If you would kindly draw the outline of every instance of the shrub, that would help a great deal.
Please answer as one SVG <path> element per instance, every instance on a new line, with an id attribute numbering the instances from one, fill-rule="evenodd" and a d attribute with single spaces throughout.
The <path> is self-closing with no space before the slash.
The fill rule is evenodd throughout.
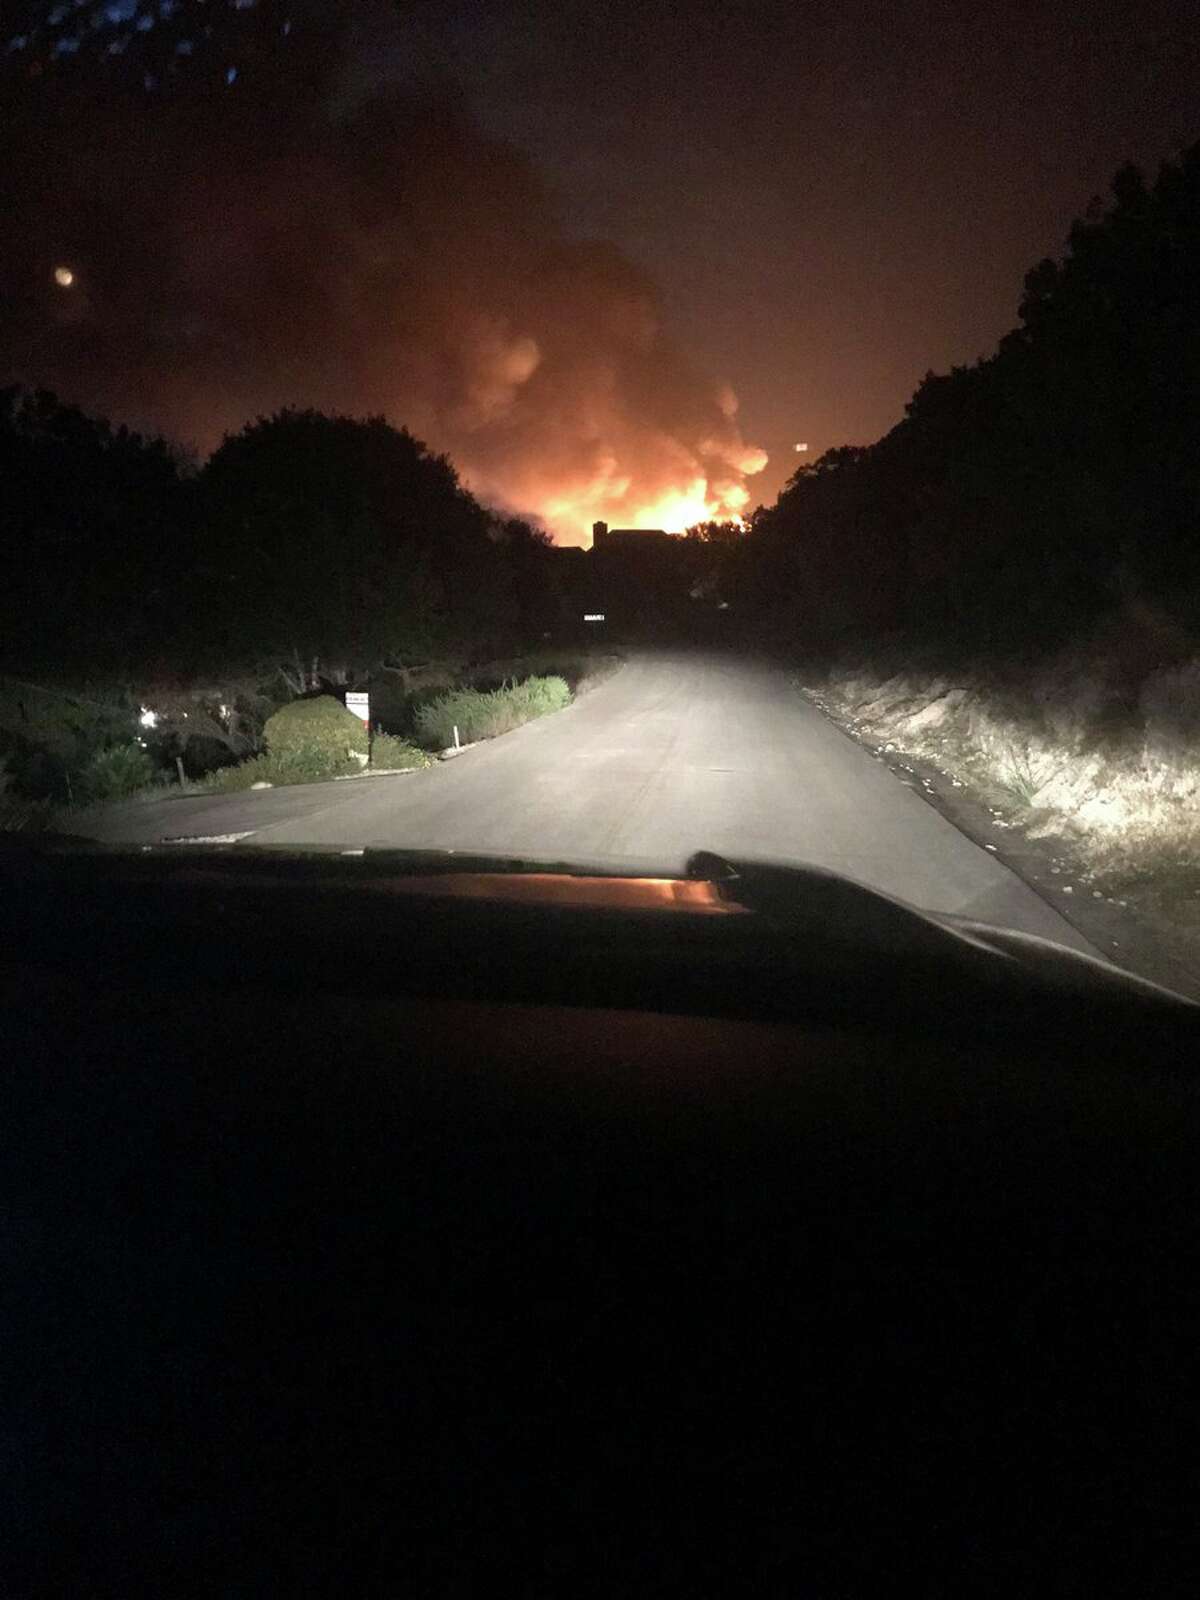
<path id="1" fill-rule="evenodd" d="M 423 743 L 433 748 L 446 748 L 453 743 L 455 725 L 462 741 L 467 743 L 499 735 L 535 718 L 564 708 L 571 701 L 571 691 L 563 678 L 535 677 L 491 691 L 464 689 L 441 695 L 418 708 L 415 717 L 418 734 Z"/>
<path id="2" fill-rule="evenodd" d="M 5 760 L 0 756 L 0 832 L 37 831 L 48 826 L 52 808 L 47 801 L 31 800 L 10 792 L 10 777 Z"/>
<path id="3" fill-rule="evenodd" d="M 438 695 L 415 708 L 414 721 L 417 736 L 428 748 L 441 749 L 453 743 L 455 725 L 459 730 L 460 739 L 465 742 L 488 735 L 483 730 L 491 696 L 488 692 L 469 689 L 461 689 Z"/>
<path id="4" fill-rule="evenodd" d="M 389 734 L 377 734 L 372 741 L 371 752 L 371 762 L 374 767 L 382 769 L 407 769 L 427 767 L 433 763 L 427 753 L 408 741 Z"/>
<path id="5" fill-rule="evenodd" d="M 268 754 L 277 757 L 293 757 L 318 763 L 323 759 L 330 768 L 344 763 L 353 756 L 367 757 L 368 737 L 366 725 L 339 701 L 330 695 L 291 702 L 268 718 L 264 728 L 264 740 Z"/>
<path id="6" fill-rule="evenodd" d="M 362 765 L 354 756 L 338 755 L 313 746 L 304 746 L 278 753 L 270 751 L 235 765 L 216 770 L 203 779 L 205 786 L 219 792 L 229 792 L 248 789 L 258 782 L 279 786 L 323 781 L 338 776 L 362 771 Z"/>
<path id="7" fill-rule="evenodd" d="M 573 652 L 547 648 L 487 663 L 470 674 L 466 681 L 480 688 L 491 688 L 524 678 L 556 676 L 565 679 L 574 696 L 587 679 L 594 684 L 611 675 L 621 663 L 621 657 L 598 648 Z M 433 687 L 450 687 L 445 683 Z"/>
<path id="8" fill-rule="evenodd" d="M 138 731 L 132 704 L 99 687 L 87 685 L 87 693 L 78 699 L 63 689 L 39 689 L 0 678 L 0 748 L 4 751 L 13 788 L 24 797 L 62 802 L 83 798 L 87 787 L 86 774 L 96 757 L 104 757 L 112 746 L 131 747 Z M 111 798 L 107 789 L 96 798 Z"/>
<path id="9" fill-rule="evenodd" d="M 571 692 L 566 681 L 561 676 L 542 676 L 529 678 L 507 690 L 510 703 L 523 714 L 523 720 L 563 710 L 571 699 Z"/>
<path id="10" fill-rule="evenodd" d="M 80 773 L 80 793 L 76 798 L 94 801 L 108 801 L 124 798 L 153 783 L 158 775 L 155 763 L 143 747 L 135 743 L 112 746 L 95 754 Z"/>
<path id="11" fill-rule="evenodd" d="M 1040 751 L 1029 743 L 1022 746 L 1010 742 L 1007 758 L 998 755 L 993 762 L 997 785 L 1007 799 L 1021 806 L 1032 808 L 1038 803 L 1039 797 L 1066 768 L 1067 762 L 1065 757 L 1056 764 L 1044 749 Z"/>
<path id="12" fill-rule="evenodd" d="M 39 832 L 50 828 L 54 815 L 54 809 L 50 801 L 27 799 L 17 795 L 0 793 L 0 833 L 21 832 Z"/>
<path id="13" fill-rule="evenodd" d="M 1194 761 L 1196 751 L 1200 746 L 1200 659 L 1194 659 L 1170 668 L 1164 668 L 1150 675 L 1141 685 L 1140 706 L 1144 719 L 1147 753 L 1158 758 Z"/>

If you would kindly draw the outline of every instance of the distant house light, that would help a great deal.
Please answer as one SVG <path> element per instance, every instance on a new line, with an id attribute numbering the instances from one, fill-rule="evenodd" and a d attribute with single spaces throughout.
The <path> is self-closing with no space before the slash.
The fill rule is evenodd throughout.
<path id="1" fill-rule="evenodd" d="M 159 719 L 158 713 L 149 708 L 142 706 L 140 710 L 139 722 L 141 727 L 152 729 L 156 726 Z"/>
<path id="2" fill-rule="evenodd" d="M 605 613 L 600 613 L 585 613 L 583 619 L 586 622 L 605 622 Z"/>

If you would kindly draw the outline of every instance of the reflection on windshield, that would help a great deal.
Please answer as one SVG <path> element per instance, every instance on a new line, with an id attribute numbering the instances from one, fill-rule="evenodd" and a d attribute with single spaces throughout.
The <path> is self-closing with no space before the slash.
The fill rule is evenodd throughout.
<path id="1" fill-rule="evenodd" d="M 1009 924 L 1169 979 L 1200 967 L 1200 565 L 1195 548 L 1200 146 L 1178 147 L 1173 110 L 1200 95 L 1200 56 L 1173 48 L 1170 27 L 1138 37 L 1144 73 L 1076 27 L 998 21 L 985 35 L 909 18 L 901 84 L 891 27 L 866 14 L 814 42 L 786 6 L 762 27 L 714 11 L 708 33 L 632 4 L 568 8 L 569 26 L 513 28 L 483 12 L 221 0 L 80 7 L 30 0 L 0 35 L 6 155 L 0 186 L 0 824 L 126 842 L 458 850 L 573 863 L 631 860 L 666 880 L 694 850 L 836 871 L 924 909 Z"/>
<path id="2" fill-rule="evenodd" d="M 596 877 L 539 873 L 515 874 L 464 873 L 388 879 L 388 893 L 394 892 L 534 904 L 629 910 L 682 911 L 692 913 L 745 914 L 746 908 L 721 895 L 717 885 L 707 882 L 668 878 Z"/>

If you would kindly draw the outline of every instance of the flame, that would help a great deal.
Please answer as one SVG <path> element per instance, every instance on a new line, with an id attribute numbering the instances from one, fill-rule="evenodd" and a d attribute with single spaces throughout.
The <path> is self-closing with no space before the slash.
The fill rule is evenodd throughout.
<path id="1" fill-rule="evenodd" d="M 740 480 L 740 474 L 760 470 L 767 457 L 755 450 L 751 467 L 738 462 L 739 477 L 708 477 L 698 471 L 677 486 L 639 497 L 633 475 L 621 472 L 615 460 L 607 459 L 602 470 L 585 483 L 527 495 L 525 503 L 556 535 L 560 543 L 589 542 L 592 523 L 601 519 L 611 526 L 656 529 L 680 535 L 697 524 L 711 521 L 731 522 L 745 528 L 744 514 L 751 493 Z"/>
<path id="2" fill-rule="evenodd" d="M 746 526 L 742 513 L 750 498 L 749 492 L 742 483 L 735 482 L 718 485 L 703 477 L 697 477 L 683 489 L 669 491 L 652 500 L 637 505 L 633 510 L 623 509 L 620 513 L 628 526 L 660 529 L 672 533 L 682 533 L 700 523 L 714 521 L 733 522 L 742 527 Z"/>
<path id="3" fill-rule="evenodd" d="M 736 482 L 717 490 L 703 477 L 697 477 L 680 489 L 669 490 L 645 501 L 634 501 L 626 494 L 611 495 L 603 492 L 553 493 L 532 507 L 563 543 L 590 538 L 591 524 L 600 519 L 612 526 L 657 529 L 680 535 L 697 524 L 712 521 L 733 522 L 745 527 L 742 512 L 749 498 L 749 491 Z M 617 485 L 625 489 L 629 479 Z"/>
<path id="4" fill-rule="evenodd" d="M 480 434 L 474 430 L 455 453 L 466 485 L 486 502 L 499 503 L 536 516 L 561 544 L 589 544 L 593 523 L 604 520 L 610 527 L 660 529 L 677 535 L 702 522 L 733 522 L 741 526 L 751 496 L 744 480 L 767 465 L 767 452 L 745 442 L 736 424 L 737 397 L 726 384 L 716 391 L 706 428 L 689 438 L 685 431 L 643 426 L 629 408 L 615 401 L 610 385 L 582 378 L 570 387 L 562 415 L 567 424 L 565 435 L 546 432 L 543 413 L 530 405 L 526 393 L 543 379 L 541 349 L 531 337 L 514 338 L 508 326 L 488 325 L 487 359 L 476 359 L 471 396 L 475 429 L 503 414 L 516 430 L 501 456 L 472 459 Z"/>
<path id="5" fill-rule="evenodd" d="M 681 533 L 697 523 L 712 519 L 715 514 L 715 501 L 709 496 L 707 481 L 703 478 L 697 478 L 683 490 L 668 492 L 656 500 L 638 507 L 632 525 L 662 529 L 668 532 Z"/>

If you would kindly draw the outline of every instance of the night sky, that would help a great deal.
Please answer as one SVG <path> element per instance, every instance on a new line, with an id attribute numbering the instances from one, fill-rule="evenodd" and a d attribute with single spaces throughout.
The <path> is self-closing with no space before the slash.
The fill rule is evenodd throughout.
<path id="1" fill-rule="evenodd" d="M 982 356 L 1014 322 L 1024 273 L 1042 257 L 1061 253 L 1070 224 L 1129 159 L 1150 170 L 1200 136 L 1200 11 L 1185 4 L 887 3 L 841 0 L 648 6 L 547 0 L 522 8 L 522 26 L 504 4 L 426 8 L 413 34 L 465 83 L 486 122 L 537 153 L 573 226 L 613 238 L 654 273 L 685 345 L 737 388 L 746 435 L 766 447 L 773 459 L 755 487 L 772 495 L 795 466 L 792 444 L 807 440 L 813 454 L 835 444 L 871 442 L 894 424 L 921 375 Z"/>
<path id="2" fill-rule="evenodd" d="M 894 424 L 921 375 L 982 356 L 1014 322 L 1025 271 L 1063 248 L 1069 225 L 1129 159 L 1151 170 L 1200 135 L 1200 26 L 1187 5 L 873 4 L 858 0 L 706 4 L 355 5 L 337 70 L 320 91 L 331 119 L 379 89 L 454 103 L 453 134 L 387 130 L 368 157 L 282 123 L 276 149 L 240 153 L 232 136 L 183 159 L 168 189 L 137 194 L 159 133 L 100 130 L 85 151 L 97 40 L 128 36 L 119 64 L 184 28 L 204 6 L 120 0 L 111 6 L 12 6 L 12 16 L 50 15 L 40 39 L 65 136 L 15 176 L 0 273 L 16 374 L 205 449 L 252 412 L 291 401 L 386 411 L 453 455 L 475 489 L 578 539 L 593 515 L 652 524 L 768 503 L 799 462 L 837 444 L 870 442 Z M 203 65 L 248 106 L 262 61 L 221 31 L 265 20 L 290 48 L 320 10 L 273 0 L 208 0 L 216 36 L 191 38 L 146 99 Z M 48 284 L 64 249 L 79 277 L 69 292 Z M 82 48 L 48 47 L 75 27 Z M 225 46 L 240 75 L 226 85 Z M 283 44 L 269 70 L 287 75 Z M 155 27 L 129 32 L 151 10 Z"/>

